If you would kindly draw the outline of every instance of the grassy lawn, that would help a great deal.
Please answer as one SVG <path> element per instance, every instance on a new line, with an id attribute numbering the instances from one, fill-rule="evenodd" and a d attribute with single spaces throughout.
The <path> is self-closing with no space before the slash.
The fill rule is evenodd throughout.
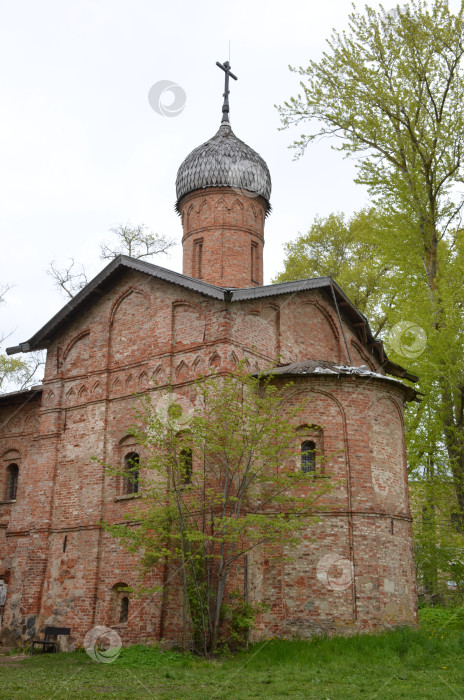
<path id="1" fill-rule="evenodd" d="M 197 699 L 286 698 L 315 698 L 323 700 L 366 698 L 393 699 L 464 698 L 464 615 L 449 619 L 449 613 L 431 610 L 423 612 L 423 623 L 420 630 L 402 629 L 380 635 L 365 635 L 349 638 L 316 639 L 309 642 L 297 641 L 267 641 L 235 656 L 210 662 L 197 658 L 140 646 L 123 649 L 118 659 L 112 663 L 100 664 L 90 659 L 84 651 L 70 654 L 39 655 L 19 661 L 0 665 L 0 700 L 14 698 L 31 700 L 116 698 L 120 700 L 154 698 L 165 700 L 181 698 Z"/>

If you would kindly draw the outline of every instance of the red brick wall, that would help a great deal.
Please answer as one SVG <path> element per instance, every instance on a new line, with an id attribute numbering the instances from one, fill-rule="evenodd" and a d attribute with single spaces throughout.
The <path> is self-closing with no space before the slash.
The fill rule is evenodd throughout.
<path id="1" fill-rule="evenodd" d="M 28 638 L 48 623 L 71 626 L 73 642 L 80 641 L 92 625 L 115 623 L 110 594 L 116 583 L 137 583 L 136 562 L 99 528 L 99 521 L 121 522 L 134 501 L 120 497 L 120 484 L 91 457 L 114 463 L 123 460 L 128 428 L 133 421 L 134 393 L 174 380 L 175 390 L 191 401 L 191 380 L 201 373 L 229 369 L 245 358 L 250 370 L 264 367 L 279 356 L 284 363 L 305 359 L 326 359 L 349 363 L 344 341 L 331 301 L 318 290 L 234 303 L 218 301 L 136 272 L 126 271 L 103 296 L 70 323 L 49 347 L 42 397 L 21 406 L 0 400 L 0 458 L 20 452 L 20 479 L 16 504 L 0 503 L 0 576 L 9 574 L 10 581 L 1 639 Z M 313 631 L 361 629 L 415 620 L 415 590 L 403 439 L 401 390 L 387 380 L 346 376 L 308 376 L 296 380 L 295 390 L 308 397 L 307 423 L 321 425 L 319 439 L 331 470 L 340 480 L 318 525 L 308 528 L 304 540 L 293 553 L 295 561 L 284 565 L 256 553 L 249 566 L 256 596 L 270 600 L 273 612 L 261 619 L 257 633 L 309 634 Z M 128 623 L 116 625 L 124 641 L 177 635 L 180 628 L 169 611 L 175 609 L 176 592 L 170 586 L 171 600 L 161 595 L 142 601 L 131 600 Z M 336 568 L 329 582 L 321 583 L 317 568 L 323 558 L 332 554 L 353 563 L 355 575 L 347 587 L 330 589 L 330 582 L 339 578 Z M 345 322 L 344 329 L 350 347 L 356 347 L 358 361 L 381 371 L 378 361 L 363 347 L 357 334 Z M 165 571 L 153 571 L 153 581 L 163 582 Z"/>
<path id="2" fill-rule="evenodd" d="M 254 637 L 282 634 L 306 637 L 314 633 L 344 633 L 354 630 L 375 629 L 417 622 L 415 581 L 402 419 L 402 390 L 384 380 L 344 376 L 335 380 L 329 377 L 313 377 L 309 380 L 295 378 L 290 401 L 305 400 L 307 407 L 300 419 L 301 423 L 315 424 L 321 427 L 324 460 L 317 465 L 315 483 L 320 484 L 328 473 L 336 480 L 337 487 L 317 503 L 319 522 L 308 527 L 299 545 L 281 550 L 285 559 L 254 554 L 254 572 L 248 588 L 254 591 L 254 599 L 271 602 L 271 610 L 260 618 Z M 381 473 L 376 474 L 377 450 L 371 439 L 368 427 L 373 422 L 378 422 L 377 431 L 387 448 Z M 295 458 L 294 469 L 300 466 Z"/>
<path id="3" fill-rule="evenodd" d="M 265 203 L 261 197 L 253 197 L 248 193 L 224 187 L 216 187 L 192 192 L 183 199 L 180 206 L 183 230 L 183 273 L 194 278 L 200 278 L 212 284 L 229 288 L 250 287 L 263 284 L 263 261 Z M 201 248 L 201 264 L 199 260 Z"/>

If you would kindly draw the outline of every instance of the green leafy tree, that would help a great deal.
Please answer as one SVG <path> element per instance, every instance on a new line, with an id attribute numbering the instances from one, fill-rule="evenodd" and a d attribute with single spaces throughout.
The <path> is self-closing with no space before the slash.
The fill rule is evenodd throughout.
<path id="1" fill-rule="evenodd" d="M 332 276 L 373 324 L 374 335 L 384 339 L 390 358 L 417 374 L 420 378 L 417 388 L 422 393 L 421 402 L 407 405 L 405 413 L 405 420 L 409 474 L 415 495 L 414 531 L 417 571 L 422 590 L 429 600 L 452 599 L 446 587 L 448 579 L 457 582 L 456 594 L 462 594 L 463 588 L 459 571 L 464 568 L 464 539 L 458 516 L 460 511 L 453 482 L 445 434 L 445 417 L 441 396 L 442 389 L 440 378 L 444 361 L 450 374 L 462 370 L 464 324 L 461 311 L 464 305 L 464 287 L 462 279 L 462 234 L 458 232 L 452 239 L 441 243 L 439 250 L 439 267 L 444 277 L 439 283 L 443 297 L 450 300 L 446 307 L 446 322 L 437 331 L 432 320 L 429 300 L 419 266 L 414 275 L 407 260 L 398 259 L 396 247 L 388 235 L 388 213 L 372 210 L 355 215 L 348 221 L 341 215 L 331 215 L 325 219 L 318 217 L 308 233 L 287 244 L 283 271 L 275 281 L 288 281 L 305 277 Z"/>
<path id="2" fill-rule="evenodd" d="M 388 205 L 406 220 L 410 243 L 424 258 L 428 283 L 432 290 L 436 286 L 438 244 L 461 211 L 463 200 L 453 198 L 453 186 L 463 179 L 464 123 L 464 87 L 462 63 L 464 52 L 464 5 L 456 16 L 450 12 L 447 0 L 435 0 L 429 8 L 426 2 L 411 0 L 409 5 L 389 13 L 366 6 L 364 15 L 354 12 L 349 16 L 349 32 L 334 32 L 321 61 L 311 61 L 308 68 L 293 69 L 303 77 L 301 84 L 303 92 L 280 108 L 284 126 L 308 121 L 316 127 L 294 143 L 302 152 L 309 143 L 323 136 L 337 137 L 341 140 L 340 151 L 357 156 L 358 182 L 367 185 L 373 195 L 388 199 Z"/>
<path id="3" fill-rule="evenodd" d="M 464 534 L 456 524 L 456 499 L 452 480 L 443 473 L 441 466 L 430 461 L 426 472 L 412 480 L 410 486 L 416 571 L 419 593 L 422 599 L 428 603 L 453 605 L 462 604 L 464 593 Z"/>
<path id="4" fill-rule="evenodd" d="M 462 337 L 462 236 L 458 228 L 464 199 L 456 191 L 463 178 L 464 128 L 464 3 L 454 16 L 445 0 L 435 0 L 431 3 L 412 0 L 407 6 L 388 12 L 366 6 L 364 14 L 352 11 L 347 32 L 334 32 L 321 59 L 294 70 L 301 76 L 301 93 L 279 108 L 284 126 L 309 124 L 309 131 L 296 140 L 294 145 L 300 153 L 317 138 L 327 136 L 340 139 L 340 149 L 346 156 L 357 156 L 357 181 L 367 186 L 389 229 L 388 240 L 391 258 L 402 270 L 408 286 L 401 305 L 402 318 L 415 320 L 427 337 L 427 363 L 421 363 L 422 382 L 436 402 L 436 427 L 441 435 L 436 443 L 445 445 L 453 478 L 461 520 L 464 525 L 464 351 Z"/>
<path id="5" fill-rule="evenodd" d="M 398 305 L 401 287 L 401 270 L 390 255 L 386 254 L 384 243 L 386 220 L 375 208 L 354 214 L 348 221 L 343 214 L 332 214 L 327 217 L 317 217 L 309 231 L 284 245 L 285 254 L 284 270 L 276 277 L 275 282 L 284 282 L 298 279 L 328 276 L 336 280 L 358 309 L 368 317 L 374 336 L 379 336 L 388 326 L 390 311 Z"/>
<path id="6" fill-rule="evenodd" d="M 142 397 L 142 409 L 133 432 L 145 456 L 137 466 L 141 481 L 138 503 L 127 516 L 131 523 L 105 526 L 129 551 L 140 553 L 144 575 L 163 563 L 179 573 L 178 589 L 182 591 L 184 630 L 184 643 L 190 633 L 197 649 L 205 655 L 213 655 L 221 641 L 228 643 L 245 637 L 256 609 L 250 601 L 237 598 L 234 581 L 243 576 L 244 557 L 257 548 L 276 547 L 298 541 L 300 531 L 307 528 L 316 518 L 313 513 L 314 502 L 330 489 L 330 479 L 315 479 L 313 474 L 296 469 L 292 458 L 300 447 L 295 431 L 302 406 L 285 402 L 286 389 L 279 389 L 273 384 L 272 375 L 250 376 L 240 367 L 231 375 L 197 380 L 195 384 L 196 397 L 190 413 L 186 412 L 184 398 L 162 394 L 161 403 L 157 391 Z M 108 467 L 114 474 L 119 472 L 113 467 Z"/>

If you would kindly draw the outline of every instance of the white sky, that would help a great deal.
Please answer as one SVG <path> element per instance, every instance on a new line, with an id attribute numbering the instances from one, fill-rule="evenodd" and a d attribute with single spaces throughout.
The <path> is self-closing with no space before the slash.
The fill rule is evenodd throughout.
<path id="1" fill-rule="evenodd" d="M 0 284 L 14 284 L 0 312 L 0 330 L 12 332 L 5 345 L 15 345 L 30 338 L 66 302 L 45 272 L 52 258 L 61 263 L 72 257 L 85 264 L 92 277 L 106 264 L 99 259 L 99 242 L 108 237 L 108 228 L 124 222 L 140 223 L 180 241 L 171 254 L 152 261 L 181 272 L 181 224 L 174 211 L 176 171 L 184 158 L 196 146 L 213 136 L 220 123 L 224 74 L 214 64 L 227 59 L 231 40 L 231 65 L 240 80 L 231 82 L 231 121 L 235 134 L 261 154 L 268 164 L 273 181 L 272 212 L 265 229 L 265 283 L 282 269 L 283 244 L 309 228 L 316 214 L 325 215 L 335 210 L 350 213 L 367 203 L 366 191 L 353 183 L 354 165 L 332 149 L 327 141 L 310 148 L 305 157 L 296 163 L 288 146 L 298 132 L 278 131 L 279 119 L 274 106 L 297 92 L 298 77 L 288 71 L 288 64 L 306 66 L 309 59 L 320 56 L 332 27 L 343 29 L 352 4 L 347 0 L 266 0 L 236 0 L 230 3 L 214 0 L 157 2 L 146 0 L 4 0 L 0 8 L 0 222 L 1 239 Z M 177 117 L 161 117 L 150 107 L 147 97 L 150 87 L 159 80 L 171 80 L 183 87 L 187 96 L 185 110 Z M 449 2 L 454 10 L 460 0 Z"/>

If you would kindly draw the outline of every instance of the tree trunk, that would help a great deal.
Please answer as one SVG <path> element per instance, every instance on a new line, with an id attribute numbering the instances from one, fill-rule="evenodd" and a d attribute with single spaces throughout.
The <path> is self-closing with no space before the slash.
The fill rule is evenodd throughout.
<path id="1" fill-rule="evenodd" d="M 219 629 L 221 618 L 221 612 L 227 576 L 227 565 L 224 565 L 223 561 L 221 560 L 218 576 L 218 582 L 214 616 L 212 633 L 210 645 L 210 653 L 214 654 L 217 648 L 219 633 Z"/>
<path id="2" fill-rule="evenodd" d="M 456 515 L 456 521 L 460 530 L 464 532 L 464 445 L 461 407 L 463 402 L 463 389 L 460 390 L 460 405 L 455 407 L 452 394 L 446 386 L 442 391 L 442 396 L 444 415 L 445 440 L 456 494 L 458 511 Z"/>

